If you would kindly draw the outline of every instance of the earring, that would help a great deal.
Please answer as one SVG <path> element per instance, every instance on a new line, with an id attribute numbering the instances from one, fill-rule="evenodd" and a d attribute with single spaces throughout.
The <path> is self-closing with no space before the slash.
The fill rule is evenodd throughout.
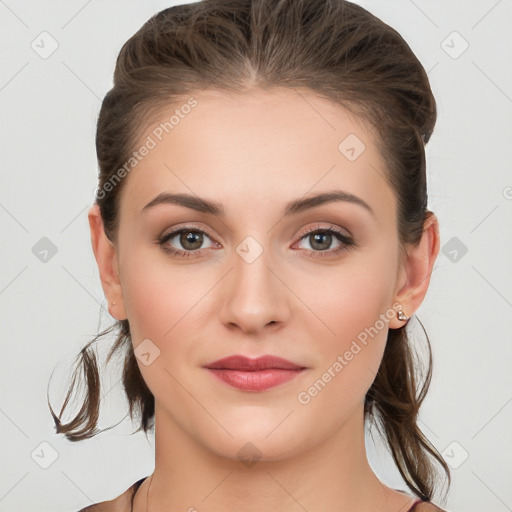
<path id="1" fill-rule="evenodd" d="M 397 318 L 402 321 L 408 320 L 409 318 L 402 310 L 398 310 L 397 313 Z"/>

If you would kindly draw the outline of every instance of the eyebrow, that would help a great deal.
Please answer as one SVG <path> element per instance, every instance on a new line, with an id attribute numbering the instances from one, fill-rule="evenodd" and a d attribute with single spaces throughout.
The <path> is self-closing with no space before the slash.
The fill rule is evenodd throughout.
<path id="1" fill-rule="evenodd" d="M 325 204 L 340 201 L 347 202 L 361 206 L 367 210 L 373 215 L 375 214 L 371 207 L 363 200 L 357 196 L 340 190 L 335 190 L 329 192 L 321 193 L 289 202 L 286 206 L 283 213 L 284 216 L 294 215 L 315 207 Z M 157 205 L 164 204 L 172 204 L 186 207 L 201 212 L 225 218 L 225 212 L 222 204 L 192 195 L 188 194 L 173 194 L 163 192 L 150 201 L 142 210 L 142 213 Z"/>

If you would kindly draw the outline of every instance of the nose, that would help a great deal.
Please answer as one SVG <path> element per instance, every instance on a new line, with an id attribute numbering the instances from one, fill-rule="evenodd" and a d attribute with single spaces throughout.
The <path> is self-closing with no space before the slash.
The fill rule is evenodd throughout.
<path id="1" fill-rule="evenodd" d="M 254 261 L 242 251 L 232 254 L 233 269 L 224 277 L 221 292 L 221 303 L 219 314 L 221 322 L 231 330 L 238 329 L 244 333 L 254 335 L 263 334 L 268 330 L 275 330 L 284 325 L 290 317 L 290 301 L 293 294 L 286 286 L 286 280 L 279 276 L 279 272 L 264 249 Z M 254 252 L 254 245 L 250 250 Z"/>

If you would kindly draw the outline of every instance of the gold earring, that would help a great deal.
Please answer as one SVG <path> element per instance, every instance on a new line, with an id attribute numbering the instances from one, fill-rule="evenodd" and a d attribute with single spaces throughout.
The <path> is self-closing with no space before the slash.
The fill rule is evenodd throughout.
<path id="1" fill-rule="evenodd" d="M 397 318 L 401 321 L 405 321 L 409 319 L 409 315 L 408 317 L 402 310 L 398 310 L 397 314 Z"/>

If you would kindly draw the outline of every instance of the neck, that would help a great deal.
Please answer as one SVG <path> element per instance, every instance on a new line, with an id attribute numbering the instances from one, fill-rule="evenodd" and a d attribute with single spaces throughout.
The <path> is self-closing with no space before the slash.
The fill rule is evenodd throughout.
<path id="1" fill-rule="evenodd" d="M 364 438 L 364 420 L 362 409 L 327 439 L 305 452 L 280 460 L 259 460 L 253 464 L 243 463 L 236 458 L 223 457 L 209 450 L 183 430 L 156 405 L 155 420 L 155 468 L 152 478 L 144 481 L 145 489 L 137 493 L 134 503 L 134 512 L 162 512 L 171 510 L 225 512 L 230 512 L 237 509 L 246 512 L 259 512 L 263 510 L 306 510 L 310 512 L 325 512 L 386 510 L 397 503 L 405 503 L 409 498 L 394 491 L 382 484 L 373 472 L 367 460 Z"/>

